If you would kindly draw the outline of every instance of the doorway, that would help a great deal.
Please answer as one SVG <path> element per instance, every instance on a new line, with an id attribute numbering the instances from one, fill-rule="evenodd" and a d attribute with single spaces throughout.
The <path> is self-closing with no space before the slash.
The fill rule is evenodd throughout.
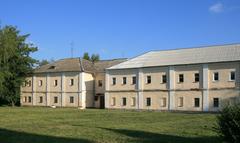
<path id="1" fill-rule="evenodd" d="M 105 100 L 104 95 L 101 95 L 100 98 L 100 109 L 104 109 L 105 107 Z"/>

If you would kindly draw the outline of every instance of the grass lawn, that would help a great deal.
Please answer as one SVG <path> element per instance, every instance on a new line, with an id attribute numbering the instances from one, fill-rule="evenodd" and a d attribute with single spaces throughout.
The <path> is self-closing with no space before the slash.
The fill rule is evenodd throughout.
<path id="1" fill-rule="evenodd" d="M 13 108 L 9 107 L 0 107 L 0 143 L 62 143 L 97 142 L 128 142 L 145 143 L 149 142 L 168 143 L 176 142 L 177 143 L 186 143 L 190 142 L 194 143 L 215 142 L 221 142 L 213 129 L 216 123 L 216 114 L 190 113 L 180 113 L 158 112 L 142 112 L 118 110 L 105 110 L 93 109 L 81 110 L 74 108 L 59 108 L 55 109 L 35 107 L 17 107 Z"/>

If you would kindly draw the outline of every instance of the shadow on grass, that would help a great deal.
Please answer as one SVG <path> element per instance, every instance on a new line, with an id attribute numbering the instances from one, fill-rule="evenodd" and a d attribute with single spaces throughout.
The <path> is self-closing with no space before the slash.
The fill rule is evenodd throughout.
<path id="1" fill-rule="evenodd" d="M 42 135 L 33 134 L 29 133 L 22 132 L 9 130 L 5 129 L 0 129 L 0 142 L 3 143 L 88 143 L 92 142 L 84 139 L 77 139 L 69 138 L 57 137 Z"/>
<path id="2" fill-rule="evenodd" d="M 100 128 L 102 129 L 114 132 L 115 133 L 120 134 L 133 138 L 128 142 L 146 143 L 152 142 L 163 143 L 206 143 L 217 143 L 222 141 L 217 137 L 184 137 L 180 136 L 168 135 L 153 133 L 149 132 L 132 130 L 122 129 L 118 129 Z"/>

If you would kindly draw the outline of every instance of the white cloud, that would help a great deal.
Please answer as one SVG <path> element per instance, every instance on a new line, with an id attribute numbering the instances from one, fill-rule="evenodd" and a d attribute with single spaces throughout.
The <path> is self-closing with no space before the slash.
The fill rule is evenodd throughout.
<path id="1" fill-rule="evenodd" d="M 209 11 L 215 13 L 219 13 L 223 12 L 224 8 L 222 3 L 218 2 L 220 3 L 217 3 L 209 7 Z"/>

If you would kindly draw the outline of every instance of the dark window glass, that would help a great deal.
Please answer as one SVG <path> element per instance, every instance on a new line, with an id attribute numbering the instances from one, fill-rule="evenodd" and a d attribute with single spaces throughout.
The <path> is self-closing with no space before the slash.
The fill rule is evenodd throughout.
<path id="1" fill-rule="evenodd" d="M 215 107 L 219 107 L 219 98 L 213 98 L 213 106 Z"/>
<path id="2" fill-rule="evenodd" d="M 112 78 L 112 84 L 115 85 L 116 85 L 116 78 L 114 78 L 116 77 Z"/>
<path id="3" fill-rule="evenodd" d="M 126 106 L 127 102 L 126 104 L 126 98 L 124 98 L 126 97 L 122 98 L 122 105 L 125 106 Z"/>
<path id="4" fill-rule="evenodd" d="M 199 107 L 200 105 L 200 98 L 194 98 L 194 105 L 195 107 Z"/>
<path id="5" fill-rule="evenodd" d="M 136 84 L 136 76 L 135 76 L 133 77 L 132 78 L 132 84 Z"/>
<path id="6" fill-rule="evenodd" d="M 102 80 L 98 80 L 98 86 L 101 87 L 102 87 L 103 83 L 102 84 Z"/>
<path id="7" fill-rule="evenodd" d="M 195 73 L 195 82 L 199 82 L 199 73 Z"/>
<path id="8" fill-rule="evenodd" d="M 28 102 L 31 103 L 31 99 L 32 99 L 30 95 L 28 98 Z"/>
<path id="9" fill-rule="evenodd" d="M 167 81 L 167 76 L 166 75 L 162 75 L 162 83 L 166 83 Z"/>
<path id="10" fill-rule="evenodd" d="M 74 103 L 74 97 L 72 95 L 70 98 L 70 103 Z"/>
<path id="11" fill-rule="evenodd" d="M 43 103 L 43 98 L 44 97 L 40 96 L 39 103 Z"/>
<path id="12" fill-rule="evenodd" d="M 58 103 L 58 97 L 54 97 L 54 103 Z"/>
<path id="13" fill-rule="evenodd" d="M 58 81 L 56 79 L 54 82 L 54 86 L 57 86 L 58 85 Z"/>
<path id="14" fill-rule="evenodd" d="M 151 106 L 151 98 L 147 98 L 146 101 L 146 106 Z"/>
<path id="15" fill-rule="evenodd" d="M 70 81 L 70 85 L 73 86 L 74 84 L 74 79 L 71 79 Z"/>
<path id="16" fill-rule="evenodd" d="M 147 84 L 150 84 L 151 82 L 151 76 L 147 76 Z"/>
<path id="17" fill-rule="evenodd" d="M 214 81 L 218 81 L 219 79 L 219 74 L 220 73 L 216 72 L 214 74 Z"/>
<path id="18" fill-rule="evenodd" d="M 123 77 L 123 81 L 122 84 L 126 84 L 127 82 L 127 78 L 125 77 Z"/>
<path id="19" fill-rule="evenodd" d="M 183 74 L 179 74 L 179 80 L 180 84 L 182 82 L 184 82 L 184 75 Z"/>
<path id="20" fill-rule="evenodd" d="M 235 73 L 236 72 L 232 71 L 230 76 L 230 80 L 235 80 Z"/>

